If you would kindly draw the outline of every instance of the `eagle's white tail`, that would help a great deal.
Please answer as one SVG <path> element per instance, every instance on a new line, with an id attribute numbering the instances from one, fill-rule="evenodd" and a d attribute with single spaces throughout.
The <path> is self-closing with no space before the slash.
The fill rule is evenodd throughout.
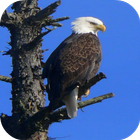
<path id="1" fill-rule="evenodd" d="M 77 109 L 78 111 L 77 104 L 78 92 L 78 88 L 77 87 L 68 95 L 67 95 L 63 98 L 63 102 L 65 103 L 67 111 L 68 116 L 71 118 L 73 118 L 77 116 Z"/>

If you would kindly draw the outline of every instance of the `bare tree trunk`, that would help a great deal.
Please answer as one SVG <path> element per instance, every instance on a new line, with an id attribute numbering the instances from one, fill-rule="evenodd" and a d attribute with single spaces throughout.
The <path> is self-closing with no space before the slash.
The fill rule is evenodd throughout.
<path id="1" fill-rule="evenodd" d="M 3 125 L 9 134 L 16 138 L 23 139 L 31 139 L 36 140 L 40 139 L 42 140 L 46 140 L 47 138 L 46 132 L 37 131 L 31 135 L 27 134 L 22 136 L 24 130 L 16 126 L 20 123 L 24 121 L 39 111 L 40 108 L 44 107 L 45 103 L 44 94 L 42 87 L 41 68 L 41 59 L 42 55 L 41 44 L 43 34 L 41 32 L 42 28 L 45 24 L 44 19 L 49 19 L 51 22 L 51 18 L 47 18 L 50 13 L 53 13 L 55 8 L 61 3 L 58 1 L 52 5 L 47 13 L 46 18 L 43 12 L 37 15 L 40 11 L 37 5 L 37 0 L 22 0 L 24 1 L 17 2 L 13 4 L 14 13 L 8 13 L 5 11 L 1 20 L 1 26 L 4 26 L 8 28 L 11 34 L 11 42 L 9 43 L 12 47 L 7 54 L 10 54 L 12 58 L 12 62 L 13 70 L 11 74 L 12 78 L 11 85 L 12 83 L 12 116 L 10 117 L 2 116 L 6 119 L 2 119 Z M 46 130 L 48 129 L 49 125 L 50 124 L 46 125 Z M 41 16 L 44 18 L 38 20 Z M 50 22 L 47 23 L 51 25 Z M 9 124 L 6 122 L 9 121 Z"/>
<path id="2" fill-rule="evenodd" d="M 42 52 L 45 52 L 41 48 L 42 37 L 47 34 L 55 28 L 51 29 L 46 28 L 48 31 L 41 32 L 42 28 L 50 25 L 59 27 L 63 26 L 59 22 L 67 19 L 70 17 L 63 17 L 56 19 L 52 19 L 51 14 L 55 12 L 55 9 L 61 4 L 60 0 L 57 1 L 42 10 L 38 9 L 37 0 L 23 0 L 13 4 L 14 13 L 10 13 L 4 12 L 1 20 L 0 25 L 8 28 L 11 34 L 11 42 L 9 42 L 12 48 L 3 55 L 10 55 L 12 58 L 12 62 L 13 70 L 11 74 L 12 77 L 2 76 L 0 74 L 0 80 L 6 82 L 12 83 L 12 116 L 8 116 L 4 114 L 1 115 L 2 124 L 6 131 L 12 136 L 18 139 L 25 140 L 47 140 L 48 138 L 47 134 L 48 130 L 50 124 L 56 122 L 66 119 L 71 119 L 67 115 L 65 107 L 56 111 L 50 112 L 49 107 L 44 107 L 45 101 L 44 87 L 41 75 L 41 69 L 42 61 L 41 63 L 42 56 Z M 99 102 L 103 100 L 115 96 L 111 93 L 101 96 L 82 102 L 78 104 L 79 108 L 85 107 L 85 106 Z M 87 89 L 88 89 L 97 82 L 106 77 L 103 73 L 100 73 L 92 79 L 85 86 L 81 87 L 80 94 L 84 94 Z"/>

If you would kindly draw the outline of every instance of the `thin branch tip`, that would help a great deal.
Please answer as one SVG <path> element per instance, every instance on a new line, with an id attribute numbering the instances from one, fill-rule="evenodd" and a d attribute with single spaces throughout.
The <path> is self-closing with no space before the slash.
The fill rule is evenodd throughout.
<path id="1" fill-rule="evenodd" d="M 107 94 L 106 94 L 96 97 L 83 101 L 78 103 L 78 108 L 82 108 L 96 103 L 101 102 L 103 101 L 101 100 L 103 100 L 114 97 L 115 95 L 113 93 L 109 93 Z"/>
<path id="2" fill-rule="evenodd" d="M 61 0 L 58 0 L 57 3 L 59 6 L 61 4 Z"/>

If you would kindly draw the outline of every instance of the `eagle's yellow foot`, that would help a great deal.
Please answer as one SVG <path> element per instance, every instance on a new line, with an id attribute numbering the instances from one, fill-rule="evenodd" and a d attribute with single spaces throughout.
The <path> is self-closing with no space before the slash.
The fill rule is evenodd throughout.
<path id="1" fill-rule="evenodd" d="M 85 94 L 77 98 L 77 100 L 81 101 L 81 97 L 87 97 L 89 94 L 90 90 L 88 89 L 85 93 Z"/>
<path id="2" fill-rule="evenodd" d="M 81 97 L 87 97 L 89 94 L 90 90 L 88 89 L 84 95 Z"/>

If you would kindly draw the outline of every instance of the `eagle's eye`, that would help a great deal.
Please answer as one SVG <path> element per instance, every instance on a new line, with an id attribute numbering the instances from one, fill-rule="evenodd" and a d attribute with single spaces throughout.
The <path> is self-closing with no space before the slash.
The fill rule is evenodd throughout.
<path id="1" fill-rule="evenodd" d="M 97 23 L 91 22 L 89 23 L 92 25 L 97 25 Z"/>

